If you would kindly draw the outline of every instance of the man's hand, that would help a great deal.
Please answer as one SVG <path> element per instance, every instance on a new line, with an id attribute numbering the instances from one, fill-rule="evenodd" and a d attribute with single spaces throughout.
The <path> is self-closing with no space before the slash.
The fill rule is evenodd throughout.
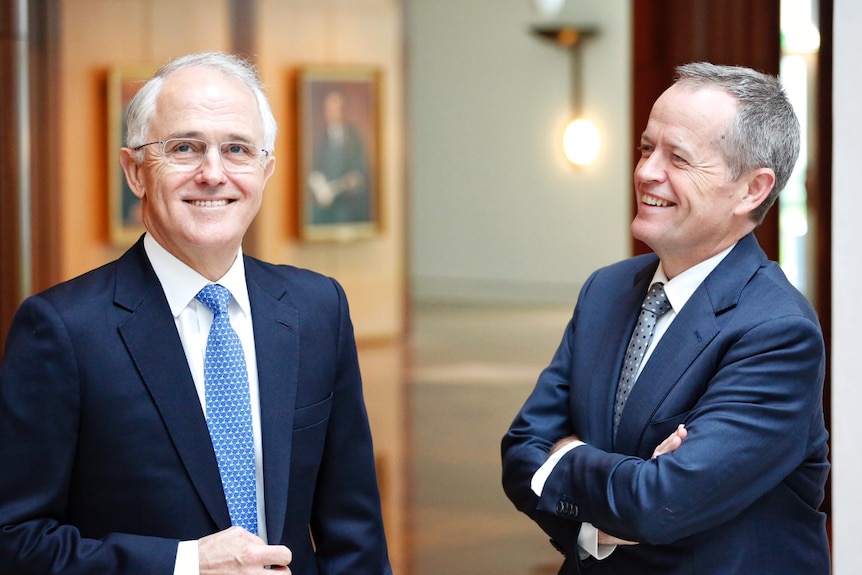
<path id="1" fill-rule="evenodd" d="M 200 575 L 231 575 L 260 574 L 261 570 L 266 568 L 291 573 L 287 566 L 292 561 L 292 553 L 287 547 L 279 545 L 267 545 L 263 540 L 240 527 L 232 527 L 226 530 L 204 537 L 198 541 Z"/>
<path id="2" fill-rule="evenodd" d="M 597 530 L 597 540 L 599 545 L 611 545 L 615 546 L 622 545 L 636 545 L 639 543 L 636 542 L 624 540 L 610 535 L 600 530 Z"/>
<path id="3" fill-rule="evenodd" d="M 687 431 L 683 424 L 680 424 L 676 430 L 672 433 L 661 443 L 656 447 L 652 455 L 653 459 L 657 457 L 674 451 L 679 448 L 687 435 Z"/>

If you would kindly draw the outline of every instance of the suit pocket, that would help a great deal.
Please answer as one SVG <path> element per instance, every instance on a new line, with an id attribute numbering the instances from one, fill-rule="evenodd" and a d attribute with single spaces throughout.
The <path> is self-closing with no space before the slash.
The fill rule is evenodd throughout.
<path id="1" fill-rule="evenodd" d="M 323 400 L 314 404 L 302 407 L 296 409 L 294 417 L 293 430 L 296 431 L 317 425 L 328 421 L 333 397 L 331 393 Z"/>
<path id="2" fill-rule="evenodd" d="M 644 453 L 648 452 L 650 454 L 646 458 L 650 457 L 654 449 L 672 433 L 677 429 L 678 425 L 685 422 L 689 416 L 691 412 L 686 412 L 672 417 L 656 421 L 651 421 L 645 430 L 640 445 Z"/>

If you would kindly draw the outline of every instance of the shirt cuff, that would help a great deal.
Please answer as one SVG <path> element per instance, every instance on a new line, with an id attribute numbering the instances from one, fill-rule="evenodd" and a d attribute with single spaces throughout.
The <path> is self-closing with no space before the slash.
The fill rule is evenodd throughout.
<path id="1" fill-rule="evenodd" d="M 598 529 L 589 523 L 582 523 L 578 537 L 578 551 L 580 559 L 583 560 L 590 556 L 600 560 L 606 559 L 615 549 L 617 545 L 606 545 L 598 543 Z"/>
<path id="2" fill-rule="evenodd" d="M 196 539 L 191 541 L 183 541 L 179 542 L 173 575 L 199 575 L 199 567 L 198 544 Z"/>
<path id="3" fill-rule="evenodd" d="M 576 447 L 586 444 L 581 441 L 572 441 L 552 454 L 538 470 L 534 474 L 531 481 L 531 489 L 537 496 L 541 496 L 545 483 L 556 465 L 564 455 Z"/>

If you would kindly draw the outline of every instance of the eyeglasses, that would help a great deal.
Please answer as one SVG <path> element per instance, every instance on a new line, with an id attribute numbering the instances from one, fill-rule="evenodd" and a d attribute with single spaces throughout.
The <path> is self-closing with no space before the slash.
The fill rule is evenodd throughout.
<path id="1" fill-rule="evenodd" d="M 162 155 L 172 167 L 184 171 L 192 171 L 198 169 L 203 163 L 207 156 L 209 144 L 203 140 L 182 138 L 175 138 L 162 141 L 155 141 L 138 146 L 133 150 L 138 151 L 147 146 L 160 145 Z M 261 165 L 260 159 L 268 155 L 269 151 L 247 143 L 237 142 L 223 142 L 218 145 L 219 153 L 224 170 L 233 173 L 246 173 L 256 171 Z"/>

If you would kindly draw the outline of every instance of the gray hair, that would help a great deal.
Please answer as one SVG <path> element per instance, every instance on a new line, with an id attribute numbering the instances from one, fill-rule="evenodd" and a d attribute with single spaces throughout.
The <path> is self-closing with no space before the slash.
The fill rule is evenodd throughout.
<path id="1" fill-rule="evenodd" d="M 136 94 L 131 101 L 126 112 L 127 131 L 126 144 L 128 148 L 135 148 L 146 143 L 150 123 L 156 107 L 156 101 L 167 76 L 179 70 L 195 67 L 204 67 L 219 71 L 228 76 L 239 80 L 252 91 L 256 99 L 261 116 L 263 131 L 263 148 L 272 152 L 277 134 L 277 124 L 270 105 L 264 91 L 264 86 L 254 65 L 240 56 L 218 52 L 205 52 L 180 57 L 161 67 L 156 73 Z M 139 152 L 138 161 L 142 159 Z"/>
<path id="2" fill-rule="evenodd" d="M 737 114 L 727 127 L 727 131 L 717 144 L 735 179 L 751 170 L 764 167 L 772 169 L 775 175 L 774 187 L 761 205 L 751 213 L 751 219 L 760 224 L 788 181 L 795 165 L 800 151 L 800 128 L 798 119 L 784 89 L 777 78 L 745 67 L 715 65 L 704 61 L 677 66 L 675 83 L 696 87 L 716 87 L 724 90 L 736 98 L 738 105 Z"/>

